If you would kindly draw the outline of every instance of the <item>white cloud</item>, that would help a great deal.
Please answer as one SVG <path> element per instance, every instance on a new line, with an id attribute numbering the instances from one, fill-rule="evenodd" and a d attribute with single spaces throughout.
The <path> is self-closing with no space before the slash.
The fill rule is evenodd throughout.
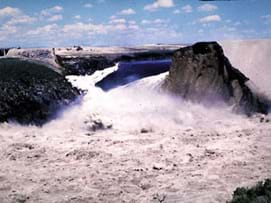
<path id="1" fill-rule="evenodd" d="M 113 30 L 111 31 L 120 30 L 126 30 L 127 28 L 127 26 L 126 25 L 121 23 L 122 24 L 117 24 L 113 26 L 115 27 L 107 27 L 111 29 Z"/>
<path id="2" fill-rule="evenodd" d="M 1 27 L 0 28 L 0 32 L 4 32 L 2 33 L 8 35 L 10 34 L 15 33 L 17 32 L 17 28 L 15 26 L 7 24 L 5 24 Z"/>
<path id="3" fill-rule="evenodd" d="M 10 38 L 11 35 L 16 33 L 18 30 L 16 29 L 18 28 L 12 25 L 6 24 L 5 24 L 1 26 L 0 27 L 0 41 L 3 41 L 9 38 Z"/>
<path id="4" fill-rule="evenodd" d="M 212 11 L 217 10 L 217 6 L 216 6 L 212 4 L 204 4 L 200 6 L 199 5 L 198 10 L 201 11 L 209 12 Z"/>
<path id="5" fill-rule="evenodd" d="M 63 13 L 63 8 L 60 6 L 55 6 L 40 11 L 40 13 L 32 16 L 25 15 L 23 12 L 14 8 L 10 9 L 0 9 L 0 17 L 7 17 L 5 25 L 0 23 L 0 40 L 2 45 L 9 44 L 16 46 L 63 46 L 73 44 L 71 43 L 78 44 L 90 42 L 93 43 L 108 44 L 112 43 L 119 44 L 138 44 L 145 43 L 174 42 L 178 39 L 181 39 L 181 34 L 173 29 L 176 29 L 169 26 L 169 19 L 155 19 L 143 21 L 143 24 L 128 17 L 119 15 L 127 15 L 132 14 L 134 10 L 128 7 L 117 14 L 106 22 L 99 24 L 87 21 L 81 22 L 79 17 L 71 23 L 65 25 L 57 24 L 58 21 L 64 18 Z M 173 1 L 159 1 L 157 8 L 166 8 L 174 6 Z M 34 22 L 40 20 L 37 24 L 21 26 L 21 24 L 25 24 Z M 7 39 L 12 38 L 12 42 Z M 152 3 L 155 0 L 151 0 Z M 173 12 L 174 9 L 170 11 Z"/>
<path id="6" fill-rule="evenodd" d="M 149 21 L 149 25 L 145 27 L 133 20 L 126 21 L 124 18 L 114 18 L 114 23 L 107 23 L 97 24 L 89 22 L 79 22 L 63 25 L 57 25 L 56 23 L 52 23 L 29 30 L 29 27 L 23 26 L 4 25 L 6 26 L 0 25 L 0 40 L 2 45 L 9 46 L 12 44 L 12 46 L 69 46 L 72 44 L 78 44 L 93 43 L 106 45 L 111 44 L 125 45 L 151 43 L 174 43 L 182 40 L 182 34 L 166 24 L 164 24 L 170 21 L 166 19 L 157 19 Z M 6 41 L 12 36 L 12 43 Z"/>
<path id="7" fill-rule="evenodd" d="M 155 24 L 162 24 L 167 23 L 170 21 L 168 20 L 160 19 L 156 19 L 152 22 Z"/>
<path id="8" fill-rule="evenodd" d="M 27 24 L 35 22 L 38 19 L 29 16 L 27 15 L 21 15 L 13 17 L 5 24 L 13 25 L 22 24 Z"/>
<path id="9" fill-rule="evenodd" d="M 94 6 L 90 3 L 87 3 L 83 5 L 85 6 L 83 7 L 88 8 L 92 8 Z"/>
<path id="10" fill-rule="evenodd" d="M 145 20 L 145 19 L 141 21 L 141 24 L 151 24 L 152 21 L 148 20 Z"/>
<path id="11" fill-rule="evenodd" d="M 81 16 L 80 15 L 76 15 L 75 14 L 74 19 L 79 20 L 81 19 Z"/>
<path id="12" fill-rule="evenodd" d="M 116 19 L 118 17 L 114 15 L 112 15 L 111 17 L 110 15 L 110 19 Z"/>
<path id="13" fill-rule="evenodd" d="M 139 30 L 139 26 L 135 24 L 132 24 L 127 27 L 130 29 L 135 30 Z"/>
<path id="14" fill-rule="evenodd" d="M 63 18 L 64 17 L 60 14 L 58 15 L 54 15 L 50 17 L 47 19 L 49 22 L 53 22 L 62 20 Z"/>
<path id="15" fill-rule="evenodd" d="M 141 24 L 146 25 L 154 25 L 157 24 L 155 25 L 160 24 L 166 24 L 170 21 L 169 20 L 161 19 L 149 20 L 145 20 L 145 19 L 141 21 Z"/>
<path id="16" fill-rule="evenodd" d="M 52 8 L 52 11 L 59 12 L 61 12 L 63 9 L 64 8 L 60 6 L 56 6 Z"/>
<path id="17" fill-rule="evenodd" d="M 232 25 L 237 26 L 241 25 L 241 22 L 238 21 L 236 22 Z"/>
<path id="18" fill-rule="evenodd" d="M 176 9 L 172 12 L 175 14 L 179 14 L 180 12 L 180 10 L 178 9 Z"/>
<path id="19" fill-rule="evenodd" d="M 136 13 L 132 8 L 127 8 L 129 9 L 125 9 L 119 12 L 118 14 L 123 15 L 132 15 Z"/>
<path id="20" fill-rule="evenodd" d="M 192 6 L 190 5 L 186 5 L 181 8 L 183 12 L 187 13 L 191 13 L 193 10 Z"/>
<path id="21" fill-rule="evenodd" d="M 126 20 L 123 18 L 118 19 L 120 18 L 112 18 L 112 20 L 110 20 L 110 23 L 113 24 L 122 24 L 126 23 Z"/>
<path id="22" fill-rule="evenodd" d="M 29 24 L 35 22 L 37 19 L 24 14 L 20 9 L 16 8 L 8 7 L 4 7 L 6 8 L 0 9 L 0 19 L 8 17 L 7 21 L 1 25 L 0 26 L 0 40 L 12 39 L 10 43 L 14 43 L 12 42 L 16 41 L 16 36 L 18 37 L 17 40 L 18 40 L 22 39 L 20 37 L 25 33 L 26 33 L 24 29 L 27 26 L 22 26 L 20 25 Z"/>
<path id="23" fill-rule="evenodd" d="M 231 32 L 236 31 L 236 28 L 232 27 L 227 27 L 227 30 Z"/>
<path id="24" fill-rule="evenodd" d="M 90 23 L 88 24 L 83 23 L 79 22 L 81 23 L 72 24 L 68 24 L 64 25 L 63 30 L 62 28 L 63 32 L 67 33 L 72 32 L 76 30 L 79 32 L 86 32 L 86 31 L 94 29 L 92 28 L 95 26 Z"/>
<path id="25" fill-rule="evenodd" d="M 159 6 L 159 7 L 163 7 L 167 8 L 175 6 L 174 5 L 174 4 L 173 0 L 156 0 L 156 1 Z"/>
<path id="26" fill-rule="evenodd" d="M 48 16 L 46 17 L 50 16 L 55 15 L 53 14 L 59 13 L 63 11 L 63 7 L 56 5 L 58 6 L 55 6 L 51 8 L 45 9 L 41 11 L 41 15 L 44 16 Z"/>
<path id="27" fill-rule="evenodd" d="M 174 3 L 173 0 L 156 0 L 154 3 L 146 5 L 145 7 L 144 5 L 144 10 L 153 11 L 157 10 L 159 8 L 167 8 L 174 7 Z"/>
<path id="28" fill-rule="evenodd" d="M 135 21 L 129 21 L 126 25 L 126 20 L 121 18 L 122 19 L 113 19 L 108 23 L 110 24 L 99 24 L 85 23 L 79 22 L 74 24 L 70 24 L 64 25 L 63 29 L 62 27 L 62 32 L 68 34 L 72 33 L 76 33 L 78 37 L 79 36 L 83 34 L 86 35 L 93 35 L 93 36 L 97 34 L 107 34 L 117 32 L 126 32 L 130 30 L 139 30 L 140 28 L 136 23 Z"/>
<path id="29" fill-rule="evenodd" d="M 77 35 L 84 34 L 91 34 L 89 35 L 98 34 L 106 34 L 111 29 L 122 29 L 126 28 L 123 26 L 117 25 L 119 26 L 112 26 L 100 24 L 85 23 L 79 22 L 78 23 L 72 24 L 66 24 L 62 29 L 63 32 L 67 34 L 74 33 L 79 34 Z"/>
<path id="30" fill-rule="evenodd" d="M 36 29 L 28 31 L 27 34 L 30 35 L 39 35 L 44 33 L 48 33 L 53 31 L 57 29 L 58 28 L 57 24 L 51 24 L 44 26 L 36 28 Z"/>
<path id="31" fill-rule="evenodd" d="M 8 17 L 8 21 L 4 24 L 11 26 L 9 25 L 13 25 L 24 24 L 31 23 L 37 20 L 37 19 L 24 14 L 20 9 L 16 8 L 8 7 L 4 7 L 6 8 L 0 9 L 0 18 L 3 17 L 3 18 Z"/>
<path id="32" fill-rule="evenodd" d="M 218 15 L 209 15 L 211 16 L 207 16 L 199 19 L 199 22 L 202 23 L 206 23 L 217 22 L 221 21 L 221 17 Z"/>
<path id="33" fill-rule="evenodd" d="M 4 17 L 8 17 L 20 15 L 22 13 L 20 9 L 11 7 L 6 7 L 1 9 L 0 10 L 0 18 Z"/>
<path id="34" fill-rule="evenodd" d="M 250 34 L 255 33 L 257 32 L 253 29 L 249 29 L 245 30 L 240 31 L 245 34 Z"/>
<path id="35" fill-rule="evenodd" d="M 270 15 L 265 15 L 261 16 L 261 18 L 266 19 L 271 19 L 271 15 L 269 14 Z"/>
<path id="36" fill-rule="evenodd" d="M 128 23 L 131 25 L 135 25 L 136 23 L 136 21 L 132 20 L 131 19 Z"/>
<path id="37" fill-rule="evenodd" d="M 260 17 L 264 20 L 265 25 L 266 24 L 271 24 L 271 15 L 270 14 L 268 15 L 264 15 Z"/>
<path id="38" fill-rule="evenodd" d="M 228 19 L 224 22 L 229 23 L 233 22 L 232 21 L 231 19 Z"/>

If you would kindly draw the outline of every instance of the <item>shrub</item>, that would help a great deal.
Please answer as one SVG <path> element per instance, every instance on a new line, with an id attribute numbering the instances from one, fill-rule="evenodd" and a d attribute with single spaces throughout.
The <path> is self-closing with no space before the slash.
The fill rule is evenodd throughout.
<path id="1" fill-rule="evenodd" d="M 228 203 L 270 203 L 271 201 L 271 179 L 266 179 L 265 181 L 261 182 L 259 182 L 254 186 L 250 188 L 243 188 L 245 187 L 238 188 L 234 191 L 233 195 L 233 199 Z"/>

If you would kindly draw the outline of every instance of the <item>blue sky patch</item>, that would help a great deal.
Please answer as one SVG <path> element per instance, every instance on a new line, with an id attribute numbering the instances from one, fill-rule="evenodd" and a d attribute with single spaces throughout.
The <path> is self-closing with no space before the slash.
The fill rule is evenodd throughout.
<path id="1" fill-rule="evenodd" d="M 270 38 L 271 34 L 271 0 L 251 0 L 217 1 L 179 0 L 81 0 L 77 1 L 71 0 L 56 0 L 52 1 L 44 0 L 0 0 L 0 47 L 56 47 L 77 45 L 106 46 L 116 45 L 125 46 L 143 44 L 166 43 L 190 43 L 198 41 L 233 39 L 247 39 Z"/>

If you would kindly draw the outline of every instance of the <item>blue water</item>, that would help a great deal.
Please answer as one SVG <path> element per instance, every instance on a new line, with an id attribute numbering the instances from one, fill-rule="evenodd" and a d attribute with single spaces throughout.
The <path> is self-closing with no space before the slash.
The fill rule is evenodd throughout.
<path id="1" fill-rule="evenodd" d="M 100 81 L 95 84 L 97 86 L 101 88 L 105 91 L 108 91 L 119 86 L 125 85 L 132 82 L 143 78 L 160 74 L 169 71 L 169 69 L 171 65 L 171 58 L 166 60 L 145 61 L 125 62 L 120 62 L 118 65 L 118 70 L 108 75 Z"/>

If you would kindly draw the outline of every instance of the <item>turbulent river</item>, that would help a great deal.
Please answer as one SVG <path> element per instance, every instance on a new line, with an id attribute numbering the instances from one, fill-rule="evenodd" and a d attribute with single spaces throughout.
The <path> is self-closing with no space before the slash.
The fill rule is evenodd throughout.
<path id="1" fill-rule="evenodd" d="M 159 61 L 159 71 L 153 71 L 154 64 L 149 64 L 151 74 L 145 73 L 141 63 L 119 64 L 89 76 L 68 76 L 68 80 L 75 86 L 85 91 L 85 95 L 71 106 L 61 111 L 56 118 L 42 127 L 30 126 L 21 126 L 15 123 L 8 123 L 0 124 L 0 198 L 1 202 L 10 202 L 13 198 L 29 199 L 33 202 L 158 202 L 163 198 L 167 202 L 224 202 L 230 198 L 233 190 L 238 186 L 249 185 L 267 177 L 271 177 L 271 170 L 270 145 L 265 145 L 271 141 L 270 134 L 270 123 L 261 123 L 257 117 L 250 118 L 240 115 L 233 114 L 228 106 L 204 106 L 186 101 L 176 97 L 165 94 L 160 87 L 167 73 L 171 61 Z M 271 91 L 270 87 L 271 63 L 270 59 L 271 47 L 271 41 L 248 41 L 222 42 L 225 53 L 229 58 L 233 65 L 247 75 L 261 91 L 270 96 Z M 96 131 L 91 128 L 95 122 L 104 127 Z M 138 68 L 140 74 L 136 74 L 128 68 L 133 67 Z"/>

